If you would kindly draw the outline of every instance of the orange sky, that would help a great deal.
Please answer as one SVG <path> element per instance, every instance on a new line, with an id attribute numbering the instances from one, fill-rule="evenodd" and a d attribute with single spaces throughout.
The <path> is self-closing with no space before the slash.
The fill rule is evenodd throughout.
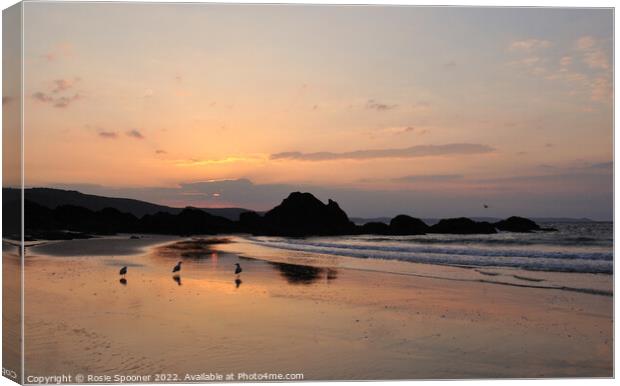
<path id="1" fill-rule="evenodd" d="M 349 192 L 427 192 L 454 192 L 460 198 L 491 199 L 505 191 L 546 193 L 546 199 L 570 191 L 576 197 L 607 197 L 611 191 L 612 131 L 612 12 L 608 10 L 580 10 L 232 5 L 67 3 L 26 3 L 25 8 L 25 166 L 28 186 L 105 186 L 121 194 L 152 199 L 138 188 L 178 188 L 180 183 L 248 179 L 254 184 L 334 188 Z M 250 205 L 239 199 L 211 192 L 199 201 L 205 205 Z M 195 203 L 185 193 L 158 199 L 179 205 Z M 584 207 L 578 213 L 601 215 L 612 207 L 588 208 L 588 202 L 577 204 Z"/>

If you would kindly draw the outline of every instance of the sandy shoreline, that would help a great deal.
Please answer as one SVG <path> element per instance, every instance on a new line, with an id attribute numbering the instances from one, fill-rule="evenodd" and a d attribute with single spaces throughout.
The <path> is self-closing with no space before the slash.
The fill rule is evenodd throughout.
<path id="1" fill-rule="evenodd" d="M 450 280 L 363 270 L 329 258 L 308 266 L 291 264 L 276 251 L 270 252 L 275 262 L 247 257 L 262 254 L 239 243 L 203 246 L 198 249 L 170 248 L 172 240 L 160 240 L 131 254 L 108 256 L 43 254 L 34 247 L 26 258 L 26 326 L 25 337 L 26 375 L 43 375 L 64 372 L 90 374 L 177 374 L 182 381 L 186 374 L 244 372 L 303 373 L 306 380 L 331 379 L 399 379 L 512 377 L 612 376 L 612 297 L 551 289 L 519 287 L 465 280 Z M 425 266 L 423 275 L 451 275 L 450 268 Z M 170 271 L 179 259 L 185 261 L 180 279 L 174 280 Z M 127 285 L 119 283 L 118 268 L 128 264 Z M 233 264 L 239 262 L 245 270 L 236 283 Z M 603 277 L 599 286 L 607 288 Z M 232 251 L 244 252 L 242 257 Z"/>

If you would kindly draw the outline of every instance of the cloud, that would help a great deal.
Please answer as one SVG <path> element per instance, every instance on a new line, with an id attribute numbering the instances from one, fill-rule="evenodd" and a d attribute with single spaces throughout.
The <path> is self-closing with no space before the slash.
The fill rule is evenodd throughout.
<path id="1" fill-rule="evenodd" d="M 613 169 L 613 161 L 608 161 L 610 162 L 604 162 L 592 164 L 588 167 L 591 169 Z"/>
<path id="2" fill-rule="evenodd" d="M 387 134 L 390 135 L 400 135 L 408 133 L 411 133 L 415 131 L 415 128 L 412 126 L 400 126 L 396 127 L 388 127 L 379 129 L 370 133 L 373 138 L 377 135 Z"/>
<path id="3" fill-rule="evenodd" d="M 54 62 L 58 60 L 63 58 L 67 58 L 73 56 L 73 45 L 69 43 L 59 43 L 52 47 L 49 51 L 41 56 L 49 62 Z"/>
<path id="4" fill-rule="evenodd" d="M 340 153 L 328 152 L 303 153 L 298 151 L 276 153 L 271 155 L 271 160 L 279 160 L 283 159 L 307 161 L 319 161 L 342 160 L 346 159 L 357 160 L 384 158 L 409 158 L 431 156 L 456 155 L 483 154 L 493 152 L 494 148 L 486 145 L 462 143 L 454 143 L 456 144 L 432 145 L 421 145 L 404 148 L 378 149 L 360 150 Z"/>
<path id="5" fill-rule="evenodd" d="M 393 182 L 439 182 L 459 180 L 464 178 L 464 175 L 458 174 L 439 174 L 435 175 L 412 175 L 395 178 L 392 179 Z"/>
<path id="6" fill-rule="evenodd" d="M 590 81 L 589 85 L 590 85 L 591 98 L 593 101 L 602 102 L 611 100 L 613 90 L 611 80 L 606 76 L 600 76 Z"/>
<path id="7" fill-rule="evenodd" d="M 231 156 L 219 159 L 185 159 L 177 160 L 173 161 L 176 166 L 190 167 L 197 166 L 211 165 L 218 164 L 223 164 L 239 162 L 250 161 L 254 161 L 260 159 L 257 157 L 246 156 L 242 157 Z"/>
<path id="8" fill-rule="evenodd" d="M 47 95 L 43 92 L 36 92 L 31 96 L 37 101 L 45 103 L 53 101 L 53 98 Z"/>
<path id="9" fill-rule="evenodd" d="M 53 106 L 57 108 L 64 108 L 68 107 L 71 103 L 78 100 L 82 98 L 83 97 L 79 94 L 77 93 L 72 96 L 64 96 L 56 98 L 53 101 Z"/>
<path id="10" fill-rule="evenodd" d="M 145 138 L 140 131 L 136 129 L 133 129 L 126 132 L 126 134 L 127 136 L 138 139 L 143 139 Z"/>
<path id="11" fill-rule="evenodd" d="M 40 91 L 35 93 L 31 96 L 37 101 L 43 103 L 48 103 L 57 108 L 65 108 L 75 101 L 79 100 L 83 97 L 78 93 L 74 94 L 70 96 L 60 96 L 56 97 Z"/>
<path id="12" fill-rule="evenodd" d="M 166 151 L 161 149 L 158 149 L 154 152 L 157 154 L 167 154 L 167 152 Z"/>
<path id="13" fill-rule="evenodd" d="M 56 108 L 65 108 L 74 102 L 83 98 L 82 94 L 78 92 L 73 92 L 69 93 L 69 91 L 73 89 L 76 83 L 80 81 L 80 78 L 76 78 L 70 79 L 66 79 L 62 78 L 53 80 L 48 86 L 46 91 L 38 91 L 32 94 L 33 99 L 41 103 L 48 103 Z"/>
<path id="14" fill-rule="evenodd" d="M 522 40 L 514 41 L 510 44 L 509 49 L 511 51 L 518 51 L 529 52 L 550 47 L 551 46 L 551 42 L 547 40 L 531 38 L 531 39 Z"/>
<path id="15" fill-rule="evenodd" d="M 80 81 L 80 78 L 75 77 L 77 78 L 71 79 L 57 79 L 53 81 L 53 85 L 54 85 L 51 91 L 53 93 L 59 93 L 70 89 L 73 88 L 76 83 Z"/>
<path id="16" fill-rule="evenodd" d="M 572 43 L 567 49 L 573 50 L 571 54 L 555 58 L 551 52 L 547 53 L 541 52 L 543 48 L 549 47 L 551 43 L 545 40 L 531 39 L 513 42 L 508 49 L 519 56 L 508 64 L 520 69 L 532 76 L 539 77 L 552 81 L 565 82 L 570 89 L 569 96 L 585 96 L 593 101 L 610 103 L 612 96 L 612 79 L 610 59 L 602 41 L 591 36 L 583 36 Z M 588 66 L 578 73 L 573 65 L 577 60 Z"/>
<path id="17" fill-rule="evenodd" d="M 581 37 L 575 42 L 577 49 L 582 50 L 586 50 L 590 49 L 595 46 L 596 42 L 594 38 L 591 36 L 584 36 L 582 37 Z"/>
<path id="18" fill-rule="evenodd" d="M 379 102 L 373 99 L 371 99 L 367 101 L 366 105 L 366 109 L 380 111 L 385 111 L 394 109 L 399 105 L 395 104 L 390 104 Z"/>
<path id="19" fill-rule="evenodd" d="M 560 64 L 560 66 L 564 67 L 568 66 L 572 64 L 572 57 L 570 56 L 565 56 L 561 58 L 559 62 Z"/>
<path id="20" fill-rule="evenodd" d="M 118 137 L 117 133 L 112 131 L 100 131 L 98 134 L 100 137 L 110 139 L 114 139 Z"/>
<path id="21" fill-rule="evenodd" d="M 446 68 L 452 68 L 456 67 L 457 64 L 455 60 L 451 60 L 447 62 L 445 62 L 443 66 Z"/>

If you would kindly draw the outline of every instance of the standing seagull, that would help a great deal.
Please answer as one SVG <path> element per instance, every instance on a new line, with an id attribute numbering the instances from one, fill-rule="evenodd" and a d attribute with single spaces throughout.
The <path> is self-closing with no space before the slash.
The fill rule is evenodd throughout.
<path id="1" fill-rule="evenodd" d="M 179 261 L 175 267 L 174 267 L 172 271 L 173 273 L 178 272 L 182 269 L 181 268 L 182 261 Z"/>
<path id="2" fill-rule="evenodd" d="M 127 266 L 125 266 L 120 269 L 119 274 L 124 277 L 126 275 L 127 271 Z"/>
<path id="3" fill-rule="evenodd" d="M 234 264 L 236 265 L 235 274 L 238 275 L 242 272 L 242 269 L 239 263 Z"/>

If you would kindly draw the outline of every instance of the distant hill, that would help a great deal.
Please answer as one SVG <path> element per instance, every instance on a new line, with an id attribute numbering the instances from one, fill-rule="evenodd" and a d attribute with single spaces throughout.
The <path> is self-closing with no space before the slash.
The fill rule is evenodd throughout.
<path id="1" fill-rule="evenodd" d="M 178 214 L 184 209 L 160 205 L 133 199 L 108 197 L 86 194 L 76 191 L 48 188 L 29 188 L 25 190 L 25 198 L 30 201 L 51 209 L 64 205 L 73 205 L 89 209 L 93 211 L 97 211 L 107 208 L 114 208 L 121 212 L 130 213 L 139 218 L 145 215 L 152 215 L 158 212 L 174 214 Z M 241 213 L 249 211 L 247 209 L 239 208 L 198 208 L 208 213 L 214 215 L 223 217 L 234 221 L 238 220 Z M 3 202 L 15 201 L 19 199 L 19 190 L 12 188 L 3 188 Z"/>

